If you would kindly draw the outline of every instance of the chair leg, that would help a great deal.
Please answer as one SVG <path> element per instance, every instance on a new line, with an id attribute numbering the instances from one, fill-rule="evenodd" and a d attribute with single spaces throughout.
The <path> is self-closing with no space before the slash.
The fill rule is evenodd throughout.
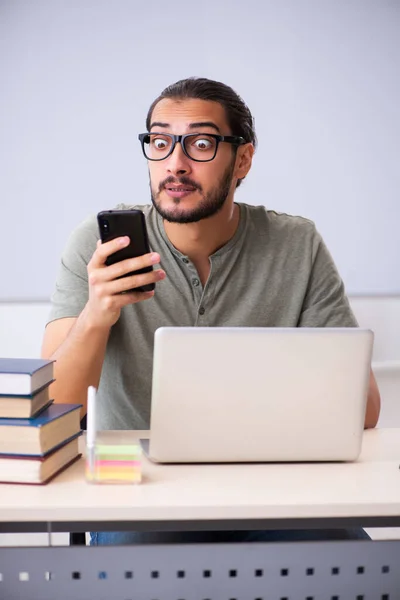
<path id="1" fill-rule="evenodd" d="M 86 536 L 85 532 L 71 532 L 69 537 L 70 541 L 70 545 L 86 545 Z M 86 430 L 87 426 L 87 420 L 86 415 L 85 415 L 80 422 L 80 425 L 81 429 Z"/>

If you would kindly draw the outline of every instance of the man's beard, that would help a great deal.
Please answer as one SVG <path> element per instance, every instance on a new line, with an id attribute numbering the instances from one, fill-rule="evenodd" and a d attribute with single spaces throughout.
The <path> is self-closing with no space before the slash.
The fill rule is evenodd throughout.
<path id="1" fill-rule="evenodd" d="M 226 170 L 218 186 L 206 194 L 202 194 L 202 190 L 201 186 L 189 178 L 184 176 L 179 178 L 170 177 L 162 182 L 159 187 L 157 194 L 154 194 L 150 183 L 151 199 L 155 208 L 162 218 L 171 223 L 177 223 L 181 224 L 194 223 L 211 217 L 216 214 L 222 209 L 229 194 L 233 175 L 235 161 L 233 160 Z M 198 192 L 202 195 L 202 199 L 198 205 L 190 211 L 184 210 L 167 210 L 163 209 L 159 200 L 160 193 L 166 186 L 172 183 L 183 185 L 188 185 L 196 188 L 192 193 Z M 177 199 L 174 200 L 176 206 L 186 199 Z"/>

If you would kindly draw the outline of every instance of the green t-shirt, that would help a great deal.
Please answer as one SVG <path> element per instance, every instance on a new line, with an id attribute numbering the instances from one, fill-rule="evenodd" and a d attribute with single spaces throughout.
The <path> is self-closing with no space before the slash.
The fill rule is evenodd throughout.
<path id="1" fill-rule="evenodd" d="M 124 307 L 117 323 L 112 327 L 107 346 L 97 398 L 99 429 L 145 429 L 149 428 L 154 334 L 157 328 L 164 326 L 318 327 L 355 327 L 357 323 L 346 297 L 343 284 L 332 259 L 320 235 L 311 221 L 268 210 L 262 206 L 252 206 L 240 203 L 240 221 L 236 232 L 229 242 L 209 257 L 211 268 L 207 283 L 203 288 L 194 264 L 171 244 L 165 232 L 162 219 L 151 205 L 130 207 L 121 205 L 116 208 L 139 208 L 145 213 L 151 250 L 160 253 L 162 267 L 166 273 L 166 279 L 156 285 L 155 296 L 148 300 Z M 64 251 L 54 293 L 49 321 L 67 317 L 78 317 L 88 300 L 87 265 L 95 249 L 99 236 L 96 217 L 92 216 L 81 224 L 71 235 Z"/>

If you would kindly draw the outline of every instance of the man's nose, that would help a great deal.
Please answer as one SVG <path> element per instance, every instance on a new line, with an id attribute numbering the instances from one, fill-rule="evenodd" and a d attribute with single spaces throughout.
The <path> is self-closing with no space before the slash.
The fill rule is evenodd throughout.
<path id="1" fill-rule="evenodd" d="M 176 143 L 173 153 L 166 159 L 167 164 L 166 166 L 168 172 L 175 176 L 187 174 L 191 172 L 191 161 L 185 154 L 180 143 Z"/>

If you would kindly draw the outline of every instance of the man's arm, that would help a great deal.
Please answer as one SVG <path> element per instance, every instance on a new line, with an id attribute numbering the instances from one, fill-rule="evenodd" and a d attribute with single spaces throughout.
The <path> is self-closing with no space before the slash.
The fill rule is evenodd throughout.
<path id="1" fill-rule="evenodd" d="M 312 266 L 307 293 L 304 302 L 298 325 L 302 327 L 357 327 L 358 325 L 346 295 L 344 285 L 331 256 L 319 233 L 315 231 L 312 256 Z M 369 384 L 367 406 L 364 427 L 369 428 L 375 427 L 379 418 L 381 400 L 376 380 L 371 369 Z"/>
<path id="2" fill-rule="evenodd" d="M 155 292 L 127 292 L 133 288 L 159 281 L 165 277 L 165 272 L 158 268 L 146 273 L 122 277 L 126 274 L 158 263 L 160 259 L 158 254 L 152 253 L 106 266 L 107 257 L 129 243 L 129 238 L 119 238 L 103 244 L 98 243 L 97 248 L 87 266 L 87 281 L 75 275 L 70 269 L 66 269 L 63 296 L 71 296 L 77 288 L 72 284 L 79 280 L 79 287 L 84 286 L 88 300 L 78 317 L 58 318 L 49 323 L 46 328 L 42 348 L 42 357 L 55 360 L 55 381 L 51 387 L 51 393 L 56 403 L 78 403 L 83 405 L 81 418 L 87 413 L 87 390 L 90 385 L 98 387 L 111 328 L 118 320 L 123 307 L 152 297 Z"/>
<path id="3" fill-rule="evenodd" d="M 54 372 L 55 381 L 51 384 L 50 393 L 55 402 L 62 403 L 71 403 L 82 404 L 81 419 L 87 412 L 87 388 L 91 385 L 98 387 L 110 328 L 97 328 L 91 321 L 86 308 L 78 318 L 69 318 L 59 319 L 48 324 L 45 331 L 42 347 L 42 358 L 55 359 Z"/>
<path id="4" fill-rule="evenodd" d="M 370 428 L 374 428 L 378 422 L 380 411 L 381 405 L 381 401 L 380 394 L 374 374 L 371 369 L 369 384 L 367 404 L 365 420 L 365 424 L 364 425 L 365 429 Z"/>

